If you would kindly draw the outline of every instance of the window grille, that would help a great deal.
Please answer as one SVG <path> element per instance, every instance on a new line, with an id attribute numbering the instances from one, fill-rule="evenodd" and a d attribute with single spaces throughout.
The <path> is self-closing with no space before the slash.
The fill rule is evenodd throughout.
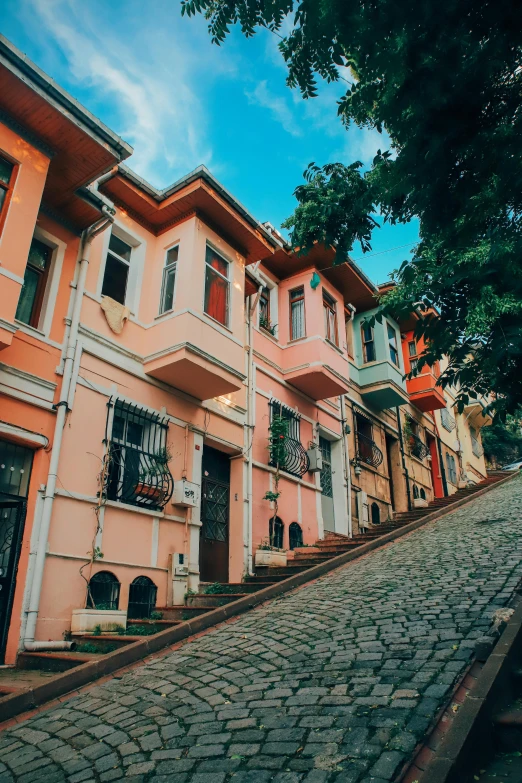
<path id="1" fill-rule="evenodd" d="M 373 439 L 373 426 L 371 420 L 356 408 L 354 408 L 354 426 L 356 446 L 356 458 L 358 461 L 376 468 L 382 464 L 384 458 L 382 451 L 378 448 Z"/>
<path id="2" fill-rule="evenodd" d="M 151 579 L 145 576 L 139 576 L 133 580 L 129 588 L 129 598 L 127 615 L 129 619 L 149 619 L 156 606 L 157 587 Z"/>
<path id="3" fill-rule="evenodd" d="M 114 414 L 111 433 L 108 438 L 110 458 L 106 487 L 107 499 L 151 509 L 163 509 L 172 496 L 174 484 L 168 465 L 167 435 L 168 431 L 168 420 L 135 405 L 118 400 L 114 404 Z"/>
<path id="4" fill-rule="evenodd" d="M 280 469 L 295 476 L 301 477 L 309 470 L 309 459 L 306 451 L 303 447 L 300 440 L 300 416 L 295 411 L 276 400 L 272 400 L 269 404 L 270 412 L 270 422 L 273 421 L 274 416 L 281 416 L 287 421 L 288 427 L 284 443 L 284 464 L 279 465 Z M 277 466 L 275 461 L 270 454 L 269 464 L 273 467 Z"/>
<path id="5" fill-rule="evenodd" d="M 21 497 L 27 497 L 33 457 L 33 451 L 27 448 L 9 441 L 0 441 L 0 493 Z"/>
<path id="6" fill-rule="evenodd" d="M 113 610 L 117 610 L 119 605 L 120 584 L 115 575 L 107 571 L 101 571 L 92 576 L 88 587 L 87 608 Z"/>
<path id="7" fill-rule="evenodd" d="M 277 515 L 275 518 L 271 517 L 269 523 L 269 532 L 271 545 L 277 548 L 283 549 L 284 530 L 284 526 L 283 522 Z"/>
<path id="8" fill-rule="evenodd" d="M 373 502 L 371 505 L 371 520 L 372 524 L 379 524 L 381 523 L 380 514 L 380 509 L 377 503 Z"/>
<path id="9" fill-rule="evenodd" d="M 303 537 L 302 530 L 300 526 L 297 522 L 292 522 L 289 527 L 289 546 L 290 550 L 303 546 Z"/>

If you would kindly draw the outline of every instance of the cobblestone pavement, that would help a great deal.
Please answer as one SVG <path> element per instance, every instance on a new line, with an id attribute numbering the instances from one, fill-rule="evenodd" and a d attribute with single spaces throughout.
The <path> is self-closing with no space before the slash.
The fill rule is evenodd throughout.
<path id="1" fill-rule="evenodd" d="M 493 611 L 508 602 L 522 576 L 522 477 L 354 564 L 341 568 L 308 586 L 266 604 L 176 650 L 110 680 L 37 715 L 0 735 L 0 783 L 83 783 L 115 781 L 130 783 L 338 783 L 391 781 L 412 752 L 470 658 L 474 641 L 488 629 Z"/>

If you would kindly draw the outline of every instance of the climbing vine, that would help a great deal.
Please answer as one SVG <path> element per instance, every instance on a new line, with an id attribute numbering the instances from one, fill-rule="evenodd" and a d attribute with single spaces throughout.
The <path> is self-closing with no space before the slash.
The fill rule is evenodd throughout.
<path id="1" fill-rule="evenodd" d="M 269 426 L 269 431 L 268 448 L 270 455 L 270 462 L 275 468 L 274 481 L 275 489 L 267 491 L 262 499 L 274 503 L 272 522 L 270 533 L 270 546 L 274 547 L 275 524 L 278 513 L 278 500 L 281 494 L 279 490 L 280 472 L 280 468 L 285 466 L 285 441 L 288 435 L 288 422 L 282 415 L 274 415 Z"/>

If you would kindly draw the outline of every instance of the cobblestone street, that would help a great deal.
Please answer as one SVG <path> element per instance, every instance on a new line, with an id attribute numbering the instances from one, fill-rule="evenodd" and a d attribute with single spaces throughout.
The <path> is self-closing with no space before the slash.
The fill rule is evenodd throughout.
<path id="1" fill-rule="evenodd" d="M 492 612 L 508 603 L 522 575 L 522 482 L 519 478 L 395 543 L 294 592 L 254 610 L 237 620 L 83 693 L 0 734 L 0 783 L 41 783 L 108 781 L 171 783 L 346 783 L 391 781 L 416 746 L 470 658 L 475 639 L 489 629 Z"/>

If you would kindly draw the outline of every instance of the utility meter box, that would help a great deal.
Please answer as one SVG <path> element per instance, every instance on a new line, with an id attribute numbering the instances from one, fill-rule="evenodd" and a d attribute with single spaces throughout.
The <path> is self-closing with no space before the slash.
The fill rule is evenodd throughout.
<path id="1" fill-rule="evenodd" d="M 184 554 L 173 553 L 173 572 L 174 576 L 188 576 L 188 564 L 184 555 Z"/>
<path id="2" fill-rule="evenodd" d="M 200 486 L 185 479 L 180 480 L 175 482 L 174 490 L 172 500 L 173 505 L 185 507 L 196 507 L 199 503 Z"/>
<path id="3" fill-rule="evenodd" d="M 310 468 L 309 466 L 309 471 L 313 473 L 323 471 L 323 459 L 321 451 L 318 447 L 311 447 L 307 452 Z"/>

